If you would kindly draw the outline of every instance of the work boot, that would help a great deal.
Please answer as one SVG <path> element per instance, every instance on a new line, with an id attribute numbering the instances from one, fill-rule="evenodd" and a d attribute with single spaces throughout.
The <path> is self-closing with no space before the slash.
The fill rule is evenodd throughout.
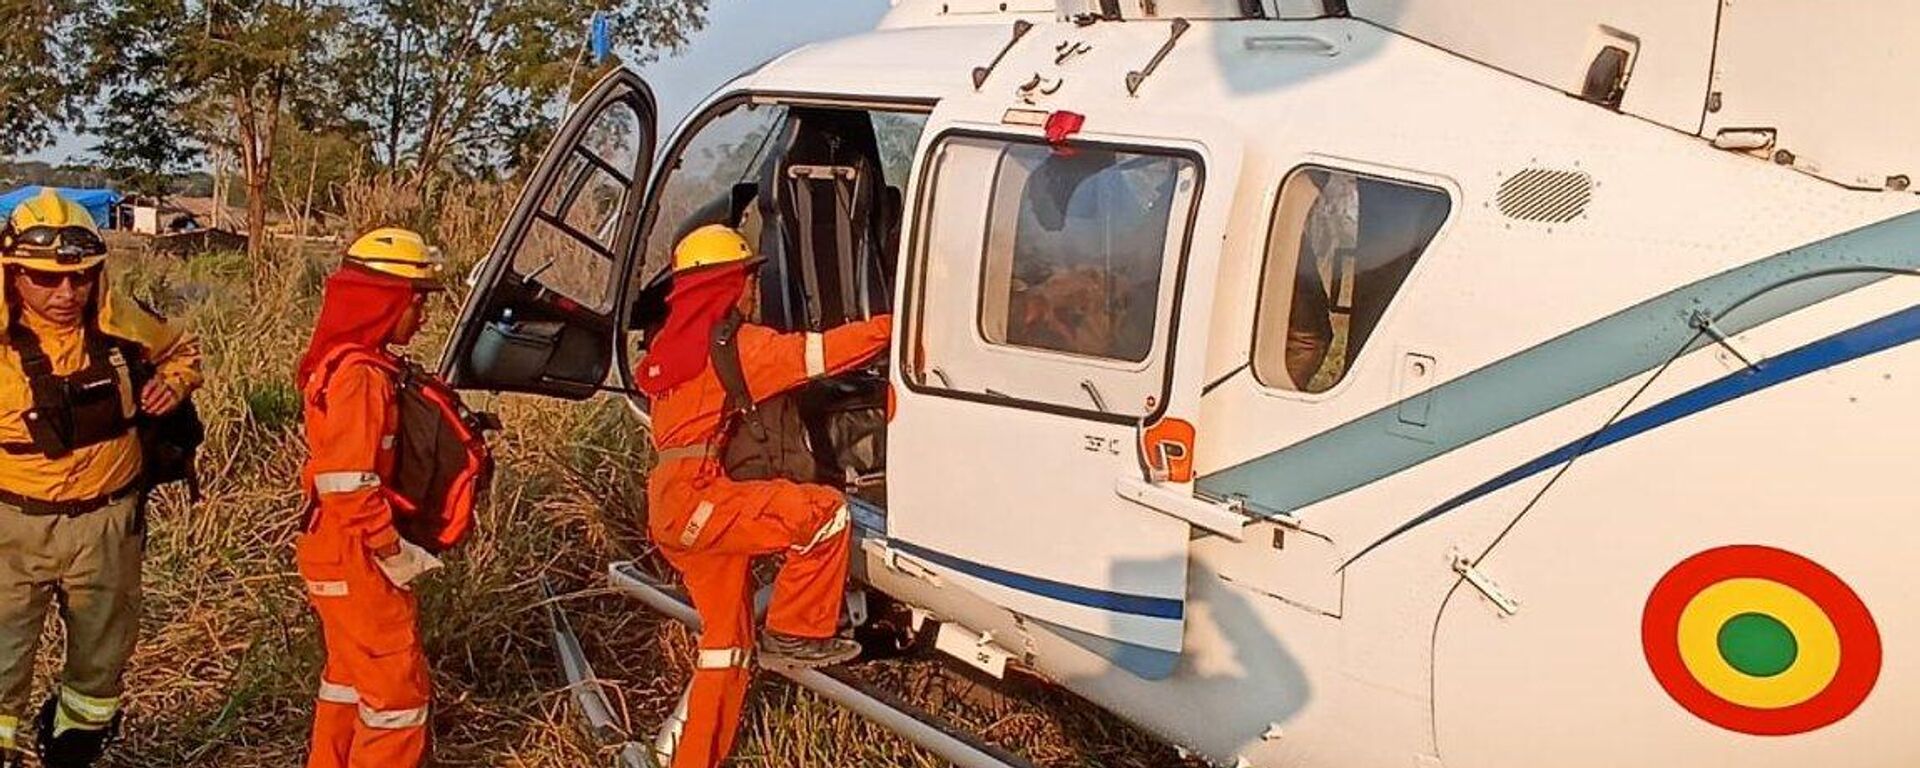
<path id="1" fill-rule="evenodd" d="M 861 652 L 861 646 L 854 640 L 839 637 L 809 638 L 791 635 L 769 629 L 762 632 L 757 649 L 763 664 L 796 667 L 810 669 L 836 665 L 856 658 Z"/>
<path id="2" fill-rule="evenodd" d="M 95 729 L 71 728 L 55 737 L 55 712 L 58 697 L 50 697 L 42 707 L 35 721 L 35 743 L 43 768 L 92 768 L 104 753 L 108 744 L 118 733 L 122 720 L 122 713 L 116 712 L 107 727 Z"/>

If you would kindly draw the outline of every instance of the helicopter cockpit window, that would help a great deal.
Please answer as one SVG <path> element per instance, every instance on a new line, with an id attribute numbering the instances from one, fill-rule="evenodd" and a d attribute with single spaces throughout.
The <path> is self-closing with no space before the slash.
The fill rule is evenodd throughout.
<path id="1" fill-rule="evenodd" d="M 1107 150 L 1058 152 L 1047 146 L 1013 145 L 1001 156 L 989 218 L 980 325 L 989 342 L 1136 363 L 1144 361 L 1152 347 L 1163 276 L 1169 215 L 1182 165 L 1191 164 L 1180 158 Z"/>
<path id="2" fill-rule="evenodd" d="M 686 232 L 708 223 L 734 223 L 768 261 L 762 288 L 775 312 L 759 320 L 791 331 L 804 323 L 791 308 L 809 302 L 816 309 L 827 299 L 861 308 L 860 316 L 886 311 L 891 302 L 892 275 L 902 213 L 901 195 L 926 117 L 922 112 L 783 105 L 739 98 L 721 102 L 692 124 L 684 141 L 665 157 L 664 176 L 645 222 L 641 264 L 629 276 L 632 297 L 644 297 L 650 287 L 663 296 L 662 283 L 672 248 Z M 848 320 L 847 313 L 812 312 L 809 319 L 826 326 Z M 855 264 L 845 270 L 819 261 L 839 257 L 843 243 Z M 839 278 L 844 272 L 856 289 L 842 289 Z M 837 279 L 805 281 L 823 274 Z"/>
<path id="3" fill-rule="evenodd" d="M 1264 266 L 1254 344 L 1253 372 L 1268 387 L 1313 393 L 1327 391 L 1345 377 L 1415 264 L 1449 214 L 1451 202 L 1441 189 L 1308 165 L 1293 172 L 1284 181 L 1275 213 Z"/>
<path id="4" fill-rule="evenodd" d="M 643 266 L 634 277 L 644 280 L 654 277 L 665 267 L 676 238 L 697 221 L 703 221 L 713 214 L 704 209 L 728 198 L 733 185 L 754 181 L 767 158 L 769 138 L 788 111 L 785 106 L 760 104 L 743 101 L 699 126 L 678 154 L 667 159 L 666 179 L 655 201 L 657 208 L 645 245 Z M 759 217 L 750 217 L 743 224 L 750 241 L 757 241 Z"/>

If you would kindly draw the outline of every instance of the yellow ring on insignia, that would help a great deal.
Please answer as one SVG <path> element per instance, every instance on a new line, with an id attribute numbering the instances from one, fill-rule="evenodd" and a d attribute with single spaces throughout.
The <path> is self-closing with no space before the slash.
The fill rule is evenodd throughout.
<path id="1" fill-rule="evenodd" d="M 1759 709 L 1781 709 L 1810 700 L 1831 684 L 1840 666 L 1840 637 L 1832 622 L 1811 598 L 1780 582 L 1757 578 L 1736 578 L 1718 582 L 1700 591 L 1681 612 L 1677 637 L 1681 659 L 1690 673 L 1708 690 L 1732 703 Z M 1764 615 L 1786 626 L 1798 651 L 1784 670 L 1769 676 L 1754 676 L 1733 667 L 1721 651 L 1721 635 L 1731 622 L 1746 614 Z"/>

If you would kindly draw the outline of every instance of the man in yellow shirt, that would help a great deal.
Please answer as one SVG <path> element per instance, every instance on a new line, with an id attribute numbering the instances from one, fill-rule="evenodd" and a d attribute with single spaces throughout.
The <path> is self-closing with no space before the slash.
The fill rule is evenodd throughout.
<path id="1" fill-rule="evenodd" d="M 85 768 L 97 761 L 118 726 L 122 675 L 138 629 L 146 486 L 139 427 L 143 419 L 175 411 L 201 382 L 198 342 L 107 287 L 104 266 L 106 247 L 86 210 L 48 190 L 19 206 L 0 230 L 0 307 L 6 323 L 0 346 L 0 767 L 20 766 L 17 733 L 28 707 L 38 641 L 48 605 L 58 599 L 68 644 L 58 690 L 37 710 L 35 743 L 46 768 Z"/>

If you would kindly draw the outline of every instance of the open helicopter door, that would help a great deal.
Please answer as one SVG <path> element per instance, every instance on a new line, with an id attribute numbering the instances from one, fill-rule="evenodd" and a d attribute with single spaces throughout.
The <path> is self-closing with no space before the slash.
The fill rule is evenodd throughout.
<path id="1" fill-rule="evenodd" d="M 1147 679 L 1171 675 L 1183 646 L 1189 542 L 1198 527 L 1238 535 L 1237 514 L 1194 498 L 1187 486 L 1216 253 L 1190 254 L 1204 173 L 1201 155 L 1189 148 L 1074 140 L 1069 148 L 1032 137 L 949 130 L 930 142 L 905 298 L 900 367 L 905 384 L 890 431 L 887 547 Z M 1154 468 L 1143 467 L 1142 442 L 1151 444 Z"/>
<path id="2" fill-rule="evenodd" d="M 455 388 L 531 393 L 579 400 L 604 389 L 623 319 L 616 307 L 618 282 L 629 262 L 655 146 L 655 102 L 646 84 L 631 71 L 619 67 L 602 78 L 572 110 L 534 170 L 485 261 L 475 266 L 470 293 L 441 362 L 441 372 Z"/>

